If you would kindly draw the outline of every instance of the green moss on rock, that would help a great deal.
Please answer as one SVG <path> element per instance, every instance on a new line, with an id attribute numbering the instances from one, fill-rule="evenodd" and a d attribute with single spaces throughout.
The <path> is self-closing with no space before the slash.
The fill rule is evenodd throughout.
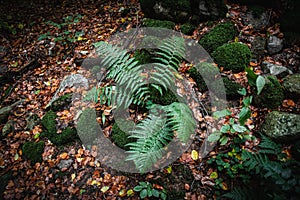
<path id="1" fill-rule="evenodd" d="M 28 141 L 30 142 L 25 142 L 22 147 L 23 156 L 27 159 L 31 160 L 31 161 L 33 164 L 37 162 L 42 162 L 42 154 L 44 151 L 44 142 L 42 141 L 37 142 Z"/>
<path id="2" fill-rule="evenodd" d="M 254 95 L 253 100 L 254 105 L 261 108 L 268 108 L 272 109 L 277 107 L 281 104 L 284 99 L 284 93 L 282 88 L 279 82 L 276 77 L 272 76 L 268 76 L 266 80 L 266 83 L 260 95 Z"/>
<path id="3" fill-rule="evenodd" d="M 236 28 L 233 23 L 229 22 L 224 22 L 226 23 L 221 23 L 215 26 L 212 30 L 202 37 L 199 43 L 204 49 L 210 53 L 217 49 L 220 45 L 221 46 L 234 38 L 237 34 L 237 32 Z"/>
<path id="4" fill-rule="evenodd" d="M 233 81 L 232 81 L 226 77 L 222 77 L 223 82 L 225 87 L 226 96 L 228 100 L 233 100 L 238 99 L 242 96 L 237 92 L 242 89 L 242 86 L 237 83 L 236 83 Z"/>
<path id="5" fill-rule="evenodd" d="M 248 47 L 247 45 L 240 43 L 235 42 L 233 43 L 225 44 L 217 48 L 212 54 L 212 56 L 217 64 L 221 67 L 222 66 L 226 70 L 232 70 L 233 73 L 244 71 L 245 68 L 249 63 L 252 56 L 251 51 Z"/>
<path id="6" fill-rule="evenodd" d="M 133 138 L 129 138 L 130 134 L 129 133 L 134 127 L 134 123 L 130 121 L 125 120 L 121 120 L 115 123 L 114 124 L 112 128 L 112 139 L 115 144 L 119 147 L 125 150 L 129 150 L 129 147 L 125 145 L 127 144 L 135 141 Z M 122 129 L 120 128 L 121 126 L 122 128 Z"/>
<path id="7" fill-rule="evenodd" d="M 42 120 L 42 124 L 45 129 L 42 133 L 41 136 L 41 137 L 45 137 L 49 139 L 52 143 L 59 146 L 62 145 L 69 143 L 77 139 L 78 138 L 77 135 L 76 129 L 68 127 L 66 128 L 59 134 L 56 129 L 56 113 L 51 110 L 45 114 L 45 115 Z"/>
<path id="8" fill-rule="evenodd" d="M 72 99 L 72 94 L 70 93 L 68 94 L 66 94 L 60 97 L 54 101 L 51 105 L 51 110 L 55 111 L 59 111 L 64 109 L 71 103 Z"/>
<path id="9" fill-rule="evenodd" d="M 193 34 L 193 33 L 196 28 L 196 26 L 190 23 L 185 23 L 181 25 L 180 28 L 180 29 L 183 34 L 189 35 Z"/>
<path id="10" fill-rule="evenodd" d="M 174 102 L 178 102 L 180 97 L 175 94 L 174 92 L 169 89 L 167 91 L 163 90 L 163 95 L 161 95 L 159 91 L 153 87 L 150 87 L 150 96 L 149 100 L 150 100 L 154 103 L 162 105 L 168 105 L 173 103 Z"/>
<path id="11" fill-rule="evenodd" d="M 140 50 L 136 50 L 134 53 L 134 57 L 138 62 L 139 65 L 150 63 L 152 62 L 152 57 L 153 57 L 151 53 L 149 51 L 142 49 Z"/>
<path id="12" fill-rule="evenodd" d="M 150 27 L 157 27 L 161 28 L 174 29 L 175 25 L 175 23 L 171 21 L 163 20 L 159 20 L 147 18 L 146 17 L 143 21 L 143 26 Z"/>

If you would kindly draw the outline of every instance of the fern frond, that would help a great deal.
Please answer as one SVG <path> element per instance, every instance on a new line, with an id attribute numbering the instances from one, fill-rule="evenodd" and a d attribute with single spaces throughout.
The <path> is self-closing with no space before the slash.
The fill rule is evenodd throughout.
<path id="1" fill-rule="evenodd" d="M 178 65 L 181 61 L 182 57 L 183 59 L 185 55 L 185 46 L 184 39 L 180 37 L 173 36 L 164 40 L 158 48 L 158 52 L 155 53 L 159 56 L 154 59 L 165 65 L 172 67 L 172 68 L 177 70 L 178 69 Z"/>
<path id="2" fill-rule="evenodd" d="M 131 132 L 131 138 L 134 138 L 138 141 L 126 145 L 131 149 L 126 153 L 130 153 L 126 159 L 127 161 L 132 160 L 135 164 L 137 168 L 140 172 L 144 172 L 150 168 L 162 157 L 164 150 L 164 146 L 168 144 L 168 143 L 172 138 L 173 134 L 172 133 L 167 126 L 166 119 L 160 117 L 155 115 L 150 114 L 147 118 L 137 125 L 135 130 Z"/>
<path id="3" fill-rule="evenodd" d="M 196 122 L 193 116 L 193 114 L 189 107 L 185 104 L 183 103 L 175 102 L 169 105 L 163 107 L 163 109 L 167 112 L 168 120 L 168 124 L 176 134 L 176 137 L 180 139 L 180 141 L 184 143 L 187 142 L 190 137 L 194 132 L 196 127 Z"/>
<path id="4" fill-rule="evenodd" d="M 257 199 L 255 193 L 256 195 L 256 191 L 249 187 L 236 187 L 232 189 L 232 191 L 221 196 L 234 200 L 252 200 Z"/>
<path id="5" fill-rule="evenodd" d="M 264 153 L 276 155 L 279 156 L 277 155 L 281 154 L 282 150 L 281 146 L 272 140 L 268 137 L 264 136 L 266 135 L 261 134 L 262 139 L 259 145 L 261 149 L 260 150 L 259 152 L 262 153 Z"/>

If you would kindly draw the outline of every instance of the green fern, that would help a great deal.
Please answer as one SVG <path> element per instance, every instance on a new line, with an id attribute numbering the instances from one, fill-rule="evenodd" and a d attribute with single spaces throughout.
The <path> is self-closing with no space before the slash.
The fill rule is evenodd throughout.
<path id="1" fill-rule="evenodd" d="M 162 156 L 164 152 L 164 146 L 168 144 L 168 143 L 172 138 L 172 134 L 167 126 L 166 119 L 160 117 L 155 115 L 150 115 L 138 125 L 137 125 L 135 130 L 131 132 L 130 138 L 134 138 L 138 141 L 126 145 L 130 147 L 130 150 L 126 152 L 130 154 L 126 159 L 127 161 L 131 160 L 135 162 L 136 168 L 140 170 L 140 172 L 144 172 L 153 166 Z"/>

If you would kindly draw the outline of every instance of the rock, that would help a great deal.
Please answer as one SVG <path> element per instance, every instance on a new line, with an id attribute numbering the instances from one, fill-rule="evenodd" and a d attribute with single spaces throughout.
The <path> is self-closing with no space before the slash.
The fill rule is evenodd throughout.
<path id="1" fill-rule="evenodd" d="M 262 65 L 264 69 L 264 73 L 268 73 L 275 76 L 279 78 L 282 78 L 290 74 L 293 74 L 293 72 L 287 68 L 283 66 L 279 65 L 276 65 L 269 62 L 264 61 L 262 64 Z"/>
<path id="2" fill-rule="evenodd" d="M 248 26 L 252 26 L 255 31 L 259 31 L 264 28 L 269 24 L 269 16 L 267 12 L 263 7 L 258 6 L 254 6 L 250 7 L 250 5 L 248 11 L 244 14 L 241 15 L 244 25 Z"/>
<path id="3" fill-rule="evenodd" d="M 253 58 L 259 59 L 260 58 L 264 56 L 264 53 L 266 45 L 266 39 L 262 37 L 258 36 L 254 38 L 251 44 L 251 50 Z"/>
<path id="4" fill-rule="evenodd" d="M 74 162 L 73 159 L 69 159 L 65 160 L 60 160 L 59 164 L 57 165 L 60 170 L 66 169 L 70 167 L 73 163 Z"/>
<path id="5" fill-rule="evenodd" d="M 14 128 L 15 122 L 11 120 L 9 120 L 4 126 L 2 129 L 2 136 L 4 137 L 8 134 L 14 131 Z"/>
<path id="6" fill-rule="evenodd" d="M 300 74 L 295 74 L 288 76 L 283 79 L 283 83 L 282 84 L 285 92 L 291 94 L 289 95 L 298 96 L 299 98 L 300 94 Z"/>
<path id="7" fill-rule="evenodd" d="M 263 123 L 261 128 L 261 132 L 273 139 L 283 142 L 293 141 L 299 138 L 300 138 L 300 115 L 298 114 L 294 114 L 281 112 L 277 111 L 273 111 L 266 116 L 264 123 Z"/>
<path id="8" fill-rule="evenodd" d="M 192 13 L 195 15 L 199 17 L 200 21 L 215 20 L 219 18 L 223 18 L 225 17 L 227 12 L 227 8 L 223 0 L 193 0 L 191 1 Z"/>
<path id="9" fill-rule="evenodd" d="M 89 84 L 88 85 L 88 81 L 83 75 L 79 74 L 72 74 L 68 76 L 61 82 L 59 89 L 56 92 L 53 97 L 47 105 L 46 108 L 47 108 L 52 105 L 52 104 L 58 97 L 57 95 L 65 90 L 65 88 L 70 87 L 83 87 L 87 89 Z"/>
<path id="10" fill-rule="evenodd" d="M 22 103 L 23 102 L 24 102 L 23 98 L 22 100 L 20 100 L 16 102 L 9 106 L 4 107 L 0 109 L 0 123 L 5 123 L 7 121 L 10 111 L 17 105 Z"/>
<path id="11" fill-rule="evenodd" d="M 280 52 L 282 50 L 283 46 L 283 40 L 275 36 L 270 36 L 268 41 L 267 48 L 267 49 L 270 54 L 274 54 Z"/>
<path id="12" fill-rule="evenodd" d="M 182 22 L 186 22 L 191 15 L 191 10 L 190 1 L 188 0 L 164 0 L 166 1 L 158 0 L 141 0 L 140 2 L 141 8 L 146 17 L 162 20 L 167 20 L 180 23 Z"/>

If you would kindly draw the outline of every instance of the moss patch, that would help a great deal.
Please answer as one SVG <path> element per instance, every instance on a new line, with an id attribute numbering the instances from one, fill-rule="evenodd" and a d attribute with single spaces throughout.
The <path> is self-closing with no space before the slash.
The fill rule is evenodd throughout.
<path id="1" fill-rule="evenodd" d="M 146 17 L 143 21 L 143 26 L 150 27 L 157 27 L 170 29 L 174 29 L 175 25 L 175 23 L 171 21 L 163 20 L 159 20 L 147 18 Z"/>
<path id="2" fill-rule="evenodd" d="M 241 96 L 238 92 L 238 90 L 242 89 L 242 86 L 232 81 L 226 77 L 222 77 L 223 82 L 225 87 L 226 96 L 228 100 L 234 100 L 240 98 Z"/>
<path id="3" fill-rule="evenodd" d="M 134 127 L 134 123 L 130 121 L 125 120 L 121 120 L 117 122 L 119 123 L 114 123 L 113 127 L 112 128 L 112 139 L 115 144 L 119 147 L 125 150 L 129 150 L 129 147 L 125 145 L 127 144 L 135 141 L 133 138 L 129 138 L 130 134 L 129 133 Z M 120 128 L 121 127 L 123 128 Z"/>
<path id="4" fill-rule="evenodd" d="M 266 83 L 260 95 L 254 95 L 253 102 L 257 107 L 264 108 L 270 108 L 270 109 L 278 107 L 282 102 L 284 99 L 284 93 L 282 88 L 279 82 L 276 77 L 272 76 L 268 76 L 266 80 Z"/>
<path id="5" fill-rule="evenodd" d="M 22 147 L 23 156 L 27 159 L 31 160 L 31 161 L 33 164 L 37 162 L 42 162 L 42 154 L 44 151 L 44 142 L 42 141 L 37 142 L 37 143 L 30 141 L 29 142 L 25 142 Z"/>
<path id="6" fill-rule="evenodd" d="M 153 57 L 149 51 L 142 49 L 140 50 L 136 50 L 134 53 L 134 57 L 138 62 L 139 65 L 150 63 L 152 62 L 152 57 Z"/>
<path id="7" fill-rule="evenodd" d="M 60 97 L 52 103 L 50 109 L 51 107 L 51 110 L 55 111 L 59 111 L 64 109 L 71 103 L 72 99 L 72 94 L 70 93 L 68 94 L 66 94 Z"/>
<path id="8" fill-rule="evenodd" d="M 220 46 L 226 43 L 231 40 L 237 35 L 237 31 L 233 23 L 229 22 L 224 22 L 226 23 L 221 23 L 215 26 L 212 30 L 202 37 L 199 43 L 204 49 L 210 53 L 217 49 Z"/>
<path id="9" fill-rule="evenodd" d="M 222 66 L 226 70 L 232 70 L 233 73 L 244 71 L 245 68 L 249 63 L 252 56 L 251 51 L 248 47 L 247 45 L 240 43 L 235 42 L 233 43 L 225 44 L 217 48 L 212 54 L 212 56 L 217 64 L 221 67 Z"/>
<path id="10" fill-rule="evenodd" d="M 153 87 L 150 86 L 150 96 L 149 100 L 150 100 L 154 103 L 162 105 L 168 105 L 174 102 L 178 102 L 180 100 L 178 96 L 172 91 L 169 88 L 167 91 L 163 90 L 163 95 L 161 95 L 159 91 Z"/>
<path id="11" fill-rule="evenodd" d="M 181 32 L 184 34 L 189 35 L 193 34 L 193 33 L 196 28 L 197 27 L 190 23 L 185 23 L 186 24 L 182 24 L 180 27 Z"/>
<path id="12" fill-rule="evenodd" d="M 73 128 L 68 127 L 63 130 L 60 134 L 57 133 L 56 128 L 56 113 L 51 110 L 46 113 L 42 120 L 42 124 L 46 131 L 42 132 L 41 136 L 44 137 L 48 138 L 52 143 L 59 146 L 62 145 L 72 142 L 78 138 L 76 130 Z"/>

